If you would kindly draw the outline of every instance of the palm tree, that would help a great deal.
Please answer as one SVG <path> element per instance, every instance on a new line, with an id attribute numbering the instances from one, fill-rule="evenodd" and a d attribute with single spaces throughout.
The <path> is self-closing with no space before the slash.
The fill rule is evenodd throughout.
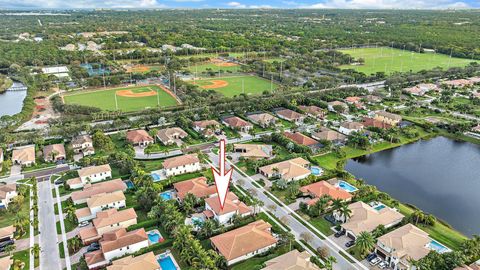
<path id="1" fill-rule="evenodd" d="M 331 204 L 333 211 L 334 211 L 338 210 L 344 206 L 344 204 L 343 200 L 336 198 L 338 199 L 333 199 Z"/>
<path id="2" fill-rule="evenodd" d="M 214 232 L 217 227 L 217 225 L 213 220 L 207 219 L 203 224 L 200 231 L 200 235 L 204 236 L 205 237 L 210 237 Z"/>
<path id="3" fill-rule="evenodd" d="M 41 249 L 39 245 L 40 244 L 36 244 L 30 249 L 30 253 L 36 258 L 38 258 L 40 253 Z"/>
<path id="4" fill-rule="evenodd" d="M 14 225 L 16 228 L 17 233 L 21 236 L 22 235 L 24 234 L 26 230 L 26 226 L 29 224 L 29 220 L 25 214 L 21 212 L 20 212 L 15 216 L 14 221 Z"/>
<path id="5" fill-rule="evenodd" d="M 82 242 L 79 237 L 74 237 L 68 240 L 68 247 L 70 252 L 74 253 L 79 250 L 79 248 L 82 246 Z"/>
<path id="6" fill-rule="evenodd" d="M 332 270 L 333 268 L 333 264 L 336 263 L 337 263 L 337 259 L 333 256 L 331 256 L 327 257 L 324 261 L 325 261 L 325 269 L 328 270 Z"/>
<path id="7" fill-rule="evenodd" d="M 73 223 L 77 222 L 76 221 L 76 214 L 75 216 L 76 208 L 72 205 L 67 205 L 64 210 L 65 210 L 67 220 L 68 220 Z"/>
<path id="8" fill-rule="evenodd" d="M 375 244 L 375 240 L 372 234 L 364 231 L 365 232 L 361 232 L 356 239 L 356 245 L 360 253 L 361 257 L 362 257 L 373 249 Z"/>
<path id="9" fill-rule="evenodd" d="M 344 205 L 339 209 L 337 210 L 343 222 L 345 222 L 351 217 L 352 211 L 348 206 L 349 205 Z"/>

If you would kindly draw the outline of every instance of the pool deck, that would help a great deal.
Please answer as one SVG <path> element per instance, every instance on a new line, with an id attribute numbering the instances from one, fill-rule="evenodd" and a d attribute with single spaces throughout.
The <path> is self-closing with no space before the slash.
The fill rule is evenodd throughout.
<path id="1" fill-rule="evenodd" d="M 168 256 L 170 257 L 172 261 L 175 266 L 176 270 L 180 270 L 181 269 L 175 259 L 173 255 L 170 251 L 171 250 L 167 250 L 167 251 L 156 256 L 157 261 L 159 261 L 159 260 L 167 257 Z"/>

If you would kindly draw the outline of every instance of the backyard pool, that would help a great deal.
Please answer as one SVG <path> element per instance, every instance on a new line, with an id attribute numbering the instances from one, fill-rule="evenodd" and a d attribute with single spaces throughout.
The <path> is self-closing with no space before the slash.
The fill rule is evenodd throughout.
<path id="1" fill-rule="evenodd" d="M 162 270 L 176 270 L 177 268 L 174 263 L 172 257 L 169 255 L 168 255 L 164 257 L 160 256 L 159 260 L 158 258 L 158 262 L 160 265 Z"/>
<path id="2" fill-rule="evenodd" d="M 148 233 L 148 237 L 151 244 L 155 244 L 163 241 L 163 238 L 158 230 L 153 230 L 149 232 Z"/>
<path id="3" fill-rule="evenodd" d="M 451 250 L 445 246 L 438 242 L 432 239 L 430 243 L 429 244 L 429 248 L 432 250 L 434 250 L 439 253 L 443 253 L 450 252 Z"/>
<path id="4" fill-rule="evenodd" d="M 151 175 L 153 179 L 153 182 L 157 182 L 161 180 L 161 176 L 160 175 L 156 173 L 152 173 Z"/>
<path id="5" fill-rule="evenodd" d="M 160 197 L 164 200 L 169 200 L 173 199 L 173 192 L 171 191 L 166 191 L 164 192 L 159 194 Z"/>
<path id="6" fill-rule="evenodd" d="M 346 191 L 350 193 L 357 191 L 358 189 L 354 186 L 344 181 L 339 181 L 337 184 L 337 186 Z"/>
<path id="7" fill-rule="evenodd" d="M 200 225 L 204 223 L 204 219 L 202 217 L 194 216 L 191 219 L 193 224 L 196 225 Z"/>
<path id="8" fill-rule="evenodd" d="M 317 176 L 321 175 L 323 171 L 322 169 L 316 166 L 312 166 L 310 170 L 311 170 L 311 174 Z"/>
<path id="9" fill-rule="evenodd" d="M 124 182 L 126 185 L 128 189 L 133 189 L 134 187 L 134 186 L 133 182 L 129 180 L 125 180 Z"/>

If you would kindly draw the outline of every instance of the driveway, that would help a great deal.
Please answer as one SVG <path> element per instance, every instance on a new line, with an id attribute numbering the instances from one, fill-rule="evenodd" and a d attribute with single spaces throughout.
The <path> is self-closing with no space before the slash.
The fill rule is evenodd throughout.
<path id="1" fill-rule="evenodd" d="M 40 256 L 40 270 L 53 270 L 62 269 L 58 246 L 54 208 L 54 202 L 52 194 L 52 187 L 50 181 L 38 182 L 39 208 L 39 232 L 40 230 L 39 244 L 41 249 Z"/>
<path id="2" fill-rule="evenodd" d="M 343 235 L 338 238 L 337 239 L 334 235 L 330 235 L 329 238 L 330 239 L 334 242 L 339 246 L 345 249 L 347 249 L 348 248 L 344 245 L 348 242 L 352 240 L 352 239 L 344 235 Z"/>
<path id="3" fill-rule="evenodd" d="M 301 202 L 307 203 L 306 202 L 312 199 L 308 198 L 299 198 L 293 203 L 288 205 L 291 209 L 295 211 L 299 209 L 299 206 Z"/>
<path id="4" fill-rule="evenodd" d="M 20 175 L 21 173 L 21 169 L 23 168 L 19 165 L 13 165 L 11 166 L 10 175 L 12 176 L 16 175 Z"/>

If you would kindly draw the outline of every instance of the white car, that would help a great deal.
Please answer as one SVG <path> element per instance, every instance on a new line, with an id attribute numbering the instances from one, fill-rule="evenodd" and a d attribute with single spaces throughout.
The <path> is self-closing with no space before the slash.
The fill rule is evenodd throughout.
<path id="1" fill-rule="evenodd" d="M 88 221 L 84 221 L 79 223 L 79 227 L 84 227 L 89 225 L 90 223 Z"/>
<path id="2" fill-rule="evenodd" d="M 379 264 L 382 260 L 378 257 L 375 258 L 370 261 L 370 263 L 372 266 L 375 265 Z"/>
<path id="3" fill-rule="evenodd" d="M 387 262 L 383 261 L 381 262 L 380 262 L 378 266 L 382 269 L 388 268 L 386 267 L 388 266 Z"/>

